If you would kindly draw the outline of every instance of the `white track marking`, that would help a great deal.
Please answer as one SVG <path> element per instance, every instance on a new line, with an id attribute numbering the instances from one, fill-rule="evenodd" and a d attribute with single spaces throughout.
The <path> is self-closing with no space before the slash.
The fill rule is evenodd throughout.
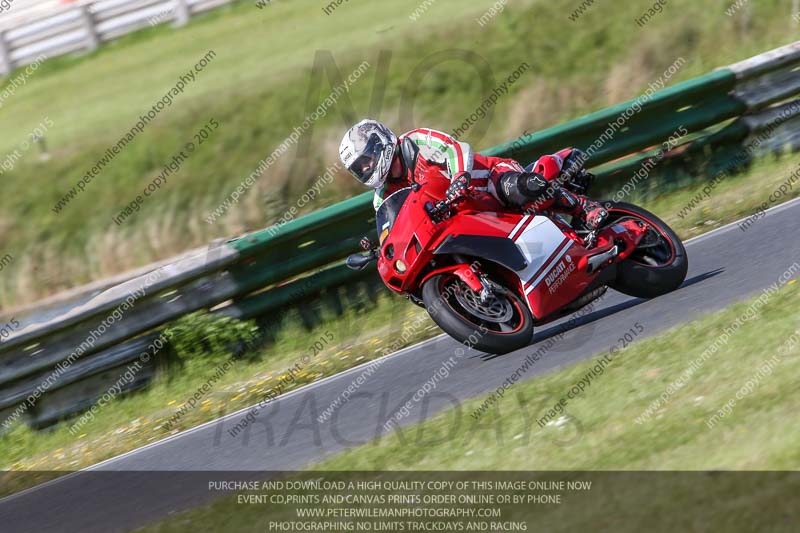
<path id="1" fill-rule="evenodd" d="M 747 216 L 722 226 L 711 231 L 692 238 L 684 242 L 685 245 L 692 243 L 700 242 L 713 235 L 726 232 L 735 227 L 752 215 Z M 773 207 L 765 211 L 764 218 L 769 214 L 787 209 L 800 202 L 800 197 L 794 199 Z"/>

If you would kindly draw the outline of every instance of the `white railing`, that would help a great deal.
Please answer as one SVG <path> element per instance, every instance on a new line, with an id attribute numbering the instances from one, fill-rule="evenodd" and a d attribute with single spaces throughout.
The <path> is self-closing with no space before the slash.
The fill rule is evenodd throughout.
<path id="1" fill-rule="evenodd" d="M 10 8 L 0 12 L 0 75 L 8 75 L 13 69 L 39 61 L 44 57 L 51 57 L 77 52 L 94 50 L 104 43 L 141 29 L 167 23 L 179 26 L 186 24 L 192 16 L 230 3 L 234 0 L 113 0 L 61 2 L 57 0 L 10 0 Z"/>

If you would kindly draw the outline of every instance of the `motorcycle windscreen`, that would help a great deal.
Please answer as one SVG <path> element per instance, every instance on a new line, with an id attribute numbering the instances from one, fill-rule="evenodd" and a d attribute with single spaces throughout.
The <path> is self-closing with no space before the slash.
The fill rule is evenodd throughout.
<path id="1" fill-rule="evenodd" d="M 413 189 L 409 187 L 398 190 L 384 199 L 376 213 L 377 232 L 379 236 L 379 245 L 382 245 L 385 240 L 388 236 L 396 221 L 402 207 Z"/>

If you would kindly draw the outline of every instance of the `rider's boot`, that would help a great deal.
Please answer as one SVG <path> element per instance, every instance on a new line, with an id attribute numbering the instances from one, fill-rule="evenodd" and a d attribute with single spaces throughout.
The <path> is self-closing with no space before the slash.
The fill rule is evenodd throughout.
<path id="1" fill-rule="evenodd" d="M 608 213 L 600 203 L 593 201 L 586 197 L 559 187 L 555 195 L 552 208 L 559 210 L 576 217 L 581 221 L 588 230 L 594 232 L 603 224 L 608 217 Z"/>

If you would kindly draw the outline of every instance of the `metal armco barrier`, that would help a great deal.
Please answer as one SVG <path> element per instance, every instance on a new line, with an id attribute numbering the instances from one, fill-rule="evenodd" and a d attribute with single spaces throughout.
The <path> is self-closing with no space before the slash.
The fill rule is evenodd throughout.
<path id="1" fill-rule="evenodd" d="M 36 427 L 46 425 L 86 408 L 117 379 L 119 370 L 136 359 L 164 325 L 188 313 L 205 308 L 235 318 L 262 317 L 324 293 L 335 294 L 340 288 L 375 279 L 374 272 L 349 272 L 342 263 L 347 254 L 357 251 L 359 238 L 374 231 L 374 214 L 370 192 L 283 224 L 210 247 L 206 252 L 182 259 L 109 290 L 52 321 L 27 327 L 0 343 L 0 424 L 15 413 Z M 654 93 L 647 98 L 629 101 L 487 150 L 487 154 L 512 157 L 524 162 L 566 146 L 589 147 L 624 113 L 628 119 L 590 155 L 589 164 L 598 173 L 599 185 L 607 190 L 616 179 L 627 177 L 681 126 L 687 132 L 663 163 L 694 160 L 704 177 L 755 134 L 764 136 L 763 148 L 774 151 L 800 148 L 800 69 L 800 41 Z M 152 359 L 130 388 L 144 387 L 155 372 Z M 626 113 L 635 103 L 641 108 L 634 114 Z M 106 321 L 103 335 L 93 336 Z M 39 397 L 19 411 L 34 394 Z"/>
<path id="2" fill-rule="evenodd" d="M 141 29 L 167 23 L 179 26 L 186 24 L 195 15 L 229 4 L 234 0 L 110 0 L 88 1 L 83 0 L 70 3 L 42 2 L 29 8 L 15 8 L 10 13 L 0 16 L 0 75 L 7 75 L 15 68 L 37 62 L 43 57 L 52 57 L 77 52 L 94 50 L 105 43 Z"/>

